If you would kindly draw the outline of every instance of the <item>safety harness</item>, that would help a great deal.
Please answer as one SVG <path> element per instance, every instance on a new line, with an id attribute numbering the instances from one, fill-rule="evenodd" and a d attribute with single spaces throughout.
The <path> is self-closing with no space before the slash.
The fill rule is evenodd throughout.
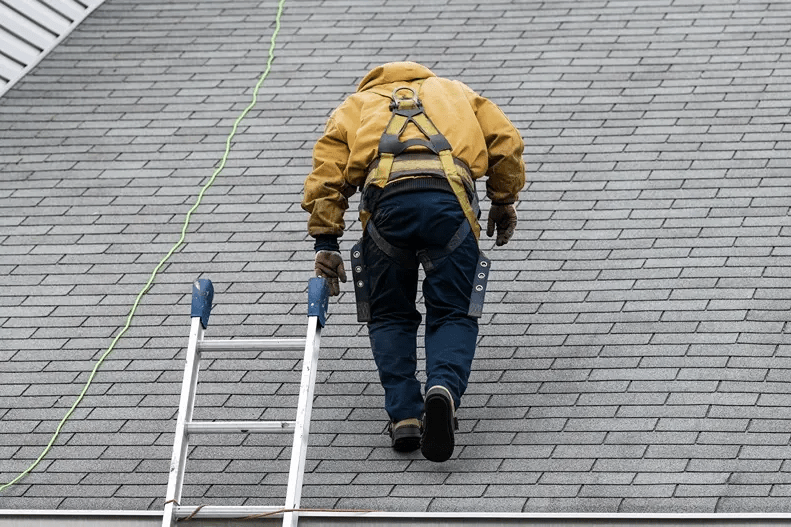
<path id="1" fill-rule="evenodd" d="M 375 89 L 370 90 L 392 99 L 390 106 L 392 116 L 379 142 L 377 159 L 371 164 L 364 184 L 360 206 L 360 218 L 364 234 L 369 235 L 378 248 L 399 265 L 408 269 L 416 269 L 421 263 L 426 273 L 434 271 L 439 262 L 453 252 L 472 230 L 477 241 L 480 234 L 478 202 L 470 170 L 462 161 L 453 157 L 451 145 L 427 116 L 413 87 L 397 87 L 391 94 Z M 446 189 L 448 185 L 458 200 L 467 221 L 463 221 L 446 246 L 440 249 L 411 251 L 391 245 L 379 233 L 370 218 L 387 187 L 396 181 L 398 192 L 411 190 L 437 188 Z M 362 238 L 352 249 L 351 258 L 359 322 L 371 321 L 367 274 L 362 260 Z M 491 262 L 480 249 L 468 315 L 476 318 L 481 316 L 487 279 Z M 409 123 L 413 123 L 427 139 L 399 140 Z M 432 153 L 406 153 L 408 148 L 420 145 Z"/>
<path id="2" fill-rule="evenodd" d="M 363 189 L 363 194 L 370 196 L 369 190 L 373 187 L 384 189 L 387 184 L 414 174 L 440 176 L 447 182 L 456 196 L 477 240 L 480 233 L 477 214 L 472 205 L 470 198 L 475 196 L 473 180 L 470 171 L 462 161 L 453 158 L 451 145 L 427 116 L 415 90 L 410 87 L 399 87 L 392 91 L 392 96 L 375 89 L 372 91 L 392 98 L 390 108 L 392 116 L 379 141 L 378 150 L 379 156 L 370 167 Z M 400 138 L 409 123 L 413 123 L 428 140 L 417 138 L 401 142 Z M 415 146 L 420 146 L 434 153 L 434 157 L 417 154 L 404 154 L 407 149 Z M 360 219 L 365 227 L 372 211 L 367 209 L 368 202 L 364 200 L 361 204 Z M 401 92 L 408 92 L 410 96 L 400 97 Z"/>

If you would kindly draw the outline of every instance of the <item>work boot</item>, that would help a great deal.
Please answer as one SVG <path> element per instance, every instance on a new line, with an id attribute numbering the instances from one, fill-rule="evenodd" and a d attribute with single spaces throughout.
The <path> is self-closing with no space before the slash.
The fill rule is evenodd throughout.
<path id="1" fill-rule="evenodd" d="M 455 445 L 454 436 L 454 431 L 457 427 L 455 415 L 455 409 L 453 399 L 448 389 L 443 386 L 436 385 L 430 388 L 426 394 L 424 406 L 423 431 L 420 445 L 423 456 L 430 461 L 441 462 L 448 460 L 453 453 Z"/>
<path id="2" fill-rule="evenodd" d="M 419 419 L 415 418 L 410 418 L 403 420 L 390 423 L 389 430 L 392 442 L 391 445 L 393 449 L 399 452 L 412 452 L 420 447 L 421 435 L 421 428 Z"/>

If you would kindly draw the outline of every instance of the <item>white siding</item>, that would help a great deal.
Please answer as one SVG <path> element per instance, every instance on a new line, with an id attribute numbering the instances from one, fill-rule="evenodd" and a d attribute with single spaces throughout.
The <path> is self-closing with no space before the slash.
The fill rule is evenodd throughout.
<path id="1" fill-rule="evenodd" d="M 0 96 L 33 67 L 83 20 L 94 9 L 104 0 L 0 0 Z"/>

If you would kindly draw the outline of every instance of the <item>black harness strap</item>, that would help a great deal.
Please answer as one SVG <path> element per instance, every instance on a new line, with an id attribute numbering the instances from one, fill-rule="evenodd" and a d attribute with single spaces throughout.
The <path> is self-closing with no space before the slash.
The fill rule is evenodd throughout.
<path id="1" fill-rule="evenodd" d="M 416 269 L 421 263 L 426 273 L 434 271 L 442 259 L 448 256 L 458 248 L 471 231 L 468 221 L 463 221 L 459 227 L 446 245 L 439 249 L 425 249 L 417 251 L 412 251 L 394 246 L 382 237 L 372 221 L 367 224 L 367 232 L 378 248 L 392 260 L 400 266 L 407 269 Z"/>
<path id="2" fill-rule="evenodd" d="M 427 249 L 421 250 L 416 253 L 418 260 L 421 262 L 426 273 L 432 272 L 440 262 L 443 259 L 455 251 L 461 244 L 471 231 L 468 221 L 463 221 L 459 227 L 443 249 Z"/>
<path id="3" fill-rule="evenodd" d="M 392 260 L 400 266 L 407 269 L 416 269 L 418 266 L 418 261 L 414 252 L 394 246 L 382 237 L 374 225 L 372 221 L 369 221 L 366 228 L 367 232 L 378 248 Z"/>
<path id="4" fill-rule="evenodd" d="M 383 238 L 372 221 L 367 223 L 366 232 L 378 248 L 398 265 L 408 269 L 417 269 L 421 263 L 427 274 L 433 272 L 443 259 L 455 251 L 461 244 L 471 231 L 468 221 L 463 221 L 446 246 L 440 249 L 413 251 L 397 247 Z M 352 249 L 352 266 L 357 308 L 357 317 L 359 322 L 371 322 L 371 310 L 366 271 L 362 255 L 363 245 L 362 237 Z M 481 317 L 482 313 L 485 294 L 491 262 L 481 250 L 479 253 L 471 294 L 468 315 L 475 318 Z"/>

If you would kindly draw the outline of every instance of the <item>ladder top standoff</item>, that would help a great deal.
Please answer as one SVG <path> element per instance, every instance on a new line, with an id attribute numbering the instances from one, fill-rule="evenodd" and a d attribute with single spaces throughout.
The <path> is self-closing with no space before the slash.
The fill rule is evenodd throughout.
<path id="1" fill-rule="evenodd" d="M 192 290 L 191 317 L 200 317 L 202 328 L 207 329 L 212 306 L 214 294 L 214 288 L 211 280 L 202 278 L 194 281 Z M 307 317 L 316 316 L 321 327 L 325 326 L 328 313 L 329 291 L 329 286 L 324 278 L 316 277 L 310 279 L 308 283 L 308 308 Z"/>

